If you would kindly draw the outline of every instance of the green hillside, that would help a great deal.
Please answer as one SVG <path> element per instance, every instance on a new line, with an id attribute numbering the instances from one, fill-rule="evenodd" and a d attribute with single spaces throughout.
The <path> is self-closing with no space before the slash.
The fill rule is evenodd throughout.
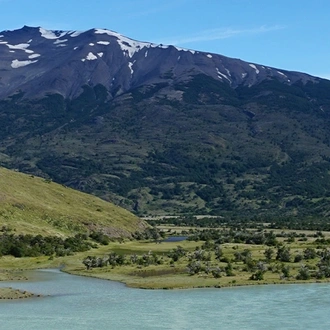
<path id="1" fill-rule="evenodd" d="M 101 231 L 112 237 L 129 236 L 134 232 L 145 228 L 145 223 L 134 215 L 127 211 L 110 203 L 93 196 L 86 194 L 41 178 L 13 171 L 0 167 L 0 228 L 6 227 L 14 231 L 18 234 L 24 233 L 25 234 L 57 235 L 66 236 L 93 231 Z"/>

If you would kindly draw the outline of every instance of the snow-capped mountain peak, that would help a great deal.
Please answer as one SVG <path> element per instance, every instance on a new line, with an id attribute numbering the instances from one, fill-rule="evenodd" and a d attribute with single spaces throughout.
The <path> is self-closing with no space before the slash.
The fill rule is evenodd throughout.
<path id="1" fill-rule="evenodd" d="M 93 85 L 102 84 L 114 95 L 128 91 L 138 86 L 172 80 L 177 82 L 185 81 L 194 75 L 201 73 L 227 84 L 234 88 L 240 85 L 251 86 L 265 79 L 275 78 L 285 83 L 290 84 L 298 80 L 306 81 L 316 79 L 307 75 L 275 69 L 219 55 L 148 42 L 143 42 L 132 39 L 110 30 L 97 28 L 84 31 L 70 31 L 50 30 L 40 27 L 31 27 L 25 26 L 18 30 L 0 32 L 0 96 L 8 96 L 20 90 L 24 91 L 27 96 L 35 97 L 48 93 L 59 93 L 67 97 L 74 97 L 81 93 L 83 85 L 89 84 Z"/>

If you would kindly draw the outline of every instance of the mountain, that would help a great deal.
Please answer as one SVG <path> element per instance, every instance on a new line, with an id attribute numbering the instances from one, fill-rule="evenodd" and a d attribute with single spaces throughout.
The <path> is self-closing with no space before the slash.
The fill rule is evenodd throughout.
<path id="1" fill-rule="evenodd" d="M 0 97 L 5 97 L 19 91 L 23 91 L 26 97 L 36 97 L 51 93 L 57 93 L 66 98 L 74 98 L 81 94 L 83 85 L 94 86 L 101 83 L 106 88 L 112 98 L 129 91 L 140 86 L 163 83 L 171 83 L 175 84 L 189 80 L 192 75 L 203 74 L 216 80 L 227 83 L 234 88 L 240 85 L 251 86 L 271 77 L 290 85 L 300 80 L 304 82 L 317 80 L 315 78 L 302 74 L 278 70 L 263 66 L 227 58 L 223 56 L 174 47 L 135 41 L 110 30 L 102 29 L 93 29 L 85 32 L 69 31 L 51 31 L 43 29 L 24 26 L 21 30 L 3 31 L 0 36 L 1 79 L 0 84 Z"/>
<path id="2" fill-rule="evenodd" d="M 168 46 L 136 41 L 106 29 L 93 29 L 84 32 L 70 31 L 53 31 L 26 26 L 19 30 L 0 32 L 0 164 L 31 174 L 36 174 L 77 189 L 100 196 L 139 214 L 164 214 L 168 213 L 213 214 L 234 217 L 325 217 L 329 214 L 330 182 L 330 117 L 330 81 L 302 73 L 282 70 L 219 55 Z"/>
<path id="3" fill-rule="evenodd" d="M 18 234 L 39 234 L 43 236 L 56 235 L 67 236 L 94 231 L 100 231 L 105 233 L 112 237 L 131 237 L 132 233 L 142 230 L 146 227 L 145 223 L 129 212 L 99 198 L 72 189 L 41 178 L 12 171 L 0 167 L 0 183 L 1 187 L 0 198 L 0 226 L 14 230 Z"/>

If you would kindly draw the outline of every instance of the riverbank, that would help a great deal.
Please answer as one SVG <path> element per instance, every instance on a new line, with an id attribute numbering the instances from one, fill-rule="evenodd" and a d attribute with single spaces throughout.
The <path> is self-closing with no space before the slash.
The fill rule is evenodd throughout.
<path id="1" fill-rule="evenodd" d="M 87 267 L 81 263 L 66 265 L 64 271 L 72 274 L 123 282 L 129 287 L 148 289 L 179 289 L 202 288 L 218 288 L 238 286 L 277 284 L 314 283 L 329 282 L 329 278 L 319 273 L 319 265 L 326 246 L 318 246 L 315 242 L 315 238 L 308 238 L 307 240 L 282 243 L 289 255 L 285 260 L 280 260 L 281 249 L 264 245 L 236 243 L 225 243 L 221 245 L 221 251 L 217 251 L 215 246 L 208 248 L 204 242 L 184 241 L 180 242 L 180 248 L 176 242 L 159 244 L 150 242 L 126 242 L 122 244 L 114 243 L 105 249 L 112 252 L 92 256 L 92 264 L 98 260 L 103 262 L 111 255 L 111 264 Z M 125 257 L 125 262 L 119 265 L 114 260 L 120 255 Z M 307 252 L 314 253 L 311 258 L 307 257 Z M 266 256 L 266 251 L 271 254 Z"/>
<path id="2" fill-rule="evenodd" d="M 100 271 L 88 271 L 80 269 L 63 268 L 63 271 L 73 275 L 89 277 L 120 282 L 131 288 L 143 289 L 162 290 L 173 290 L 205 288 L 223 288 L 244 286 L 263 285 L 295 284 L 316 283 L 329 283 L 330 279 L 316 279 L 312 278 L 308 280 L 297 280 L 296 278 L 292 277 L 285 279 L 281 279 L 278 274 L 268 273 L 263 280 L 256 281 L 249 278 L 251 274 L 237 274 L 232 277 L 223 277 L 219 279 L 212 278 L 211 276 L 199 275 L 189 276 L 188 274 L 178 273 L 177 275 L 141 276 L 133 275 L 128 269 L 114 270 L 115 269 Z"/>
<path id="3" fill-rule="evenodd" d="M 121 282 L 130 287 L 145 289 L 181 289 L 204 288 L 218 288 L 238 286 L 277 284 L 314 283 L 330 282 L 327 276 L 321 274 L 319 265 L 325 257 L 323 253 L 327 253 L 327 244 L 322 245 L 313 238 L 309 237 L 305 240 L 298 240 L 291 242 L 284 242 L 277 247 L 270 247 L 266 245 L 235 243 L 222 243 L 220 251 L 214 244 L 210 245 L 200 241 L 181 241 L 179 247 L 177 242 L 159 243 L 148 241 L 137 241 L 115 242 L 84 252 L 69 256 L 52 258 L 44 256 L 32 258 L 16 258 L 9 256 L 0 258 L 0 280 L 12 280 L 20 276 L 25 277 L 23 269 L 30 270 L 39 268 L 60 268 L 66 272 L 75 275 L 92 277 Z M 282 251 L 289 253 L 286 259 L 280 260 Z"/>
<path id="4" fill-rule="evenodd" d="M 124 284 L 130 288 L 159 290 L 174 290 L 204 288 L 224 288 L 231 287 L 288 284 L 323 283 L 329 283 L 330 279 L 320 279 L 298 280 L 293 276 L 282 280 L 277 273 L 268 272 L 263 280 L 256 281 L 250 279 L 250 274 L 246 272 L 236 273 L 235 276 L 224 276 L 218 279 L 214 278 L 210 275 L 206 276 L 202 274 L 191 276 L 184 272 L 184 269 L 177 269 L 177 273 L 171 268 L 171 274 L 163 274 L 169 269 L 164 267 L 160 268 L 155 272 L 155 267 L 150 267 L 147 269 L 138 269 L 135 267 L 102 268 L 87 270 L 78 265 L 78 260 L 75 262 L 66 264 L 61 270 L 69 274 L 79 276 L 88 277 L 119 282 Z M 22 291 L 10 287 L 8 288 L 0 288 L 0 299 L 19 299 L 37 297 L 39 296 L 30 292 Z M 2 277 L 2 281 L 10 282 L 20 280 L 28 281 L 35 279 L 24 276 L 25 270 L 21 269 L 22 275 L 19 275 L 16 268 L 13 272 L 9 270 L 6 270 L 7 278 Z M 29 271 L 38 269 L 53 268 L 54 266 L 43 264 L 39 261 L 38 265 L 30 265 Z"/>

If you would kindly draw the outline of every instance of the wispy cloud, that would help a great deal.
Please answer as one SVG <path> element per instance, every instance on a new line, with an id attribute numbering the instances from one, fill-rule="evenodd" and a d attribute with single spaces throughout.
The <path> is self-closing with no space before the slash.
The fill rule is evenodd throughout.
<path id="1" fill-rule="evenodd" d="M 205 30 L 188 36 L 179 36 L 166 39 L 161 41 L 166 44 L 179 45 L 187 44 L 195 42 L 211 41 L 225 39 L 240 36 L 261 34 L 273 31 L 285 29 L 285 26 L 276 25 L 274 26 L 262 26 L 249 29 L 222 28 Z"/>

